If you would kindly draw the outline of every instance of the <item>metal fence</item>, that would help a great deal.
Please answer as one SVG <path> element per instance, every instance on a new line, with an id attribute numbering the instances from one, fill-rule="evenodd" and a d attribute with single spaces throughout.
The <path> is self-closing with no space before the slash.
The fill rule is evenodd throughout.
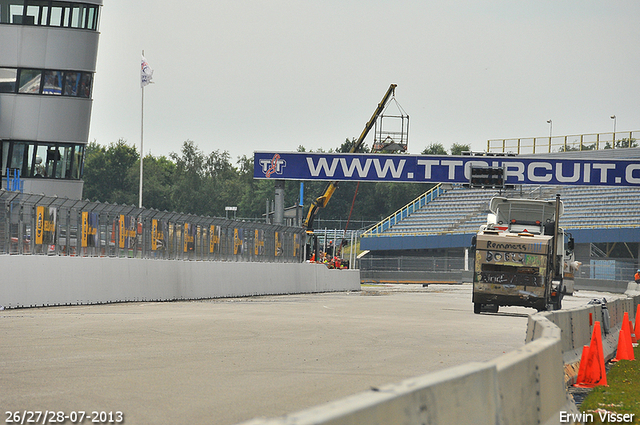
<path id="1" fill-rule="evenodd" d="M 79 256 L 95 256 L 190 260 L 265 262 L 304 262 L 305 232 L 300 228 L 210 217 L 140 208 L 133 206 L 75 200 L 0 190 L 0 254 Z"/>
<path id="2" fill-rule="evenodd" d="M 421 271 L 444 272 L 459 270 L 471 270 L 472 266 L 465 267 L 465 257 L 421 257 L 401 256 L 399 257 L 380 257 L 376 258 L 368 257 L 364 257 L 359 260 L 359 267 L 361 271 Z"/>
<path id="3" fill-rule="evenodd" d="M 623 281 L 633 281 L 636 270 L 638 270 L 637 260 L 631 259 L 597 258 L 599 259 L 590 259 L 589 262 L 583 262 L 578 271 L 577 277 L 588 279 L 614 280 Z"/>
<path id="4" fill-rule="evenodd" d="M 512 152 L 518 154 L 529 154 L 559 152 L 593 150 L 623 148 L 634 147 L 638 146 L 637 140 L 640 136 L 640 131 L 631 131 L 572 135 L 503 139 L 492 139 L 487 141 L 487 152 Z"/>

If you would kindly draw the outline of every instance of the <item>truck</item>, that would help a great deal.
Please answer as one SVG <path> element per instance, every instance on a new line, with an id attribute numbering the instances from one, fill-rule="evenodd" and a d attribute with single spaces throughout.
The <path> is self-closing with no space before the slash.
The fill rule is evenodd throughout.
<path id="1" fill-rule="evenodd" d="M 498 312 L 500 306 L 520 306 L 531 307 L 540 311 L 561 309 L 563 296 L 574 292 L 573 274 L 577 267 L 574 256 L 574 239 L 557 224 L 563 213 L 563 205 L 558 194 L 555 200 L 513 199 L 498 196 L 491 199 L 486 225 L 482 225 L 479 231 L 472 239 L 472 253 L 474 250 L 473 295 L 474 313 L 478 314 L 483 311 Z"/>

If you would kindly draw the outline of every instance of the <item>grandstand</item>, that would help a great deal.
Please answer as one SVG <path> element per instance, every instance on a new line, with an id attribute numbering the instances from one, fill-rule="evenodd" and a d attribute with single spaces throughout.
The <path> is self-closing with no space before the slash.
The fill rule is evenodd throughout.
<path id="1" fill-rule="evenodd" d="M 435 235 L 465 233 L 471 234 L 476 233 L 481 225 L 486 223 L 490 198 L 500 196 L 534 199 L 553 199 L 556 193 L 560 194 L 565 207 L 565 212 L 560 221 L 560 226 L 569 229 L 640 227 L 640 188 L 631 187 L 623 188 L 595 186 L 542 186 L 530 188 L 526 190 L 509 190 L 503 191 L 495 190 L 469 189 L 459 186 L 445 189 L 441 195 L 384 231 L 377 234 L 374 228 L 364 236 L 396 236 Z"/>
<path id="2" fill-rule="evenodd" d="M 370 258 L 411 257 L 426 257 L 461 258 L 471 242 L 472 237 L 486 221 L 490 199 L 495 196 L 519 197 L 533 199 L 553 199 L 558 192 L 564 204 L 564 213 L 559 224 L 574 236 L 576 243 L 576 258 L 585 264 L 593 264 L 593 258 L 624 258 L 631 268 L 640 266 L 640 187 L 576 186 L 521 186 L 508 190 L 488 190 L 439 185 L 433 192 L 439 194 L 419 208 L 414 207 L 415 201 L 368 230 L 361 240 L 361 249 L 370 251 L 366 256 Z M 640 158 L 640 147 L 605 151 L 537 155 L 538 159 L 563 155 L 567 157 L 586 158 L 596 154 L 602 156 L 627 158 Z"/>

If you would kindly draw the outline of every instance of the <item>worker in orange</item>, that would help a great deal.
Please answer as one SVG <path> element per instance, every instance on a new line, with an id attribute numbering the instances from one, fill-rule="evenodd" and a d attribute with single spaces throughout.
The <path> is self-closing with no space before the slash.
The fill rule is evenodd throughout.
<path id="1" fill-rule="evenodd" d="M 640 270 L 639 268 L 635 274 L 634 278 L 636 283 L 640 283 Z"/>

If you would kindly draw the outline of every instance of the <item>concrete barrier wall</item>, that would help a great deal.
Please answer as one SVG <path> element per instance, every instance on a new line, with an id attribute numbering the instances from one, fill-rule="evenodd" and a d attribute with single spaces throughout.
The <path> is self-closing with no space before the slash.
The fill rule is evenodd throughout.
<path id="1" fill-rule="evenodd" d="M 597 305 L 557 311 L 540 313 L 530 317 L 527 330 L 526 342 L 534 341 L 538 336 L 537 329 L 539 325 L 538 318 L 543 317 L 553 323 L 561 329 L 562 335 L 562 348 L 563 360 L 565 364 L 571 364 L 580 361 L 583 345 L 590 345 L 594 321 L 604 322 L 602 305 Z M 610 301 L 606 304 L 609 315 L 609 328 L 607 333 L 604 328 L 602 337 L 604 356 L 606 360 L 613 358 L 617 347 L 618 334 L 622 324 L 622 320 L 626 311 L 632 319 L 635 315 L 635 307 L 640 301 L 640 296 L 636 295 Z"/>
<path id="2" fill-rule="evenodd" d="M 242 425 L 289 425 L 424 424 L 495 424 L 499 425 L 560 424 L 560 412 L 578 415 L 577 408 L 567 393 L 564 375 L 565 357 L 573 358 L 575 350 L 589 344 L 593 323 L 603 320 L 601 306 L 595 305 L 577 309 L 543 313 L 530 316 L 527 331 L 527 343 L 521 348 L 484 363 L 472 363 L 407 380 L 279 418 L 273 419 L 254 419 Z M 640 301 L 640 295 L 609 302 L 608 307 L 611 311 L 611 330 L 608 336 L 610 342 L 616 342 L 624 311 L 635 313 L 635 307 Z M 615 350 L 615 344 L 611 343 L 604 350 L 610 354 Z"/>
<path id="3" fill-rule="evenodd" d="M 115 258 L 2 255 L 0 259 L 0 306 L 7 308 L 120 302 L 131 301 L 164 301 L 259 295 L 286 294 L 360 290 L 359 270 L 330 270 L 325 265 L 305 263 L 268 263 L 152 260 Z"/>
<path id="4" fill-rule="evenodd" d="M 613 280 L 597 279 L 575 278 L 575 289 L 580 290 L 587 290 L 605 292 L 620 293 L 624 293 L 627 289 L 628 281 L 623 281 Z"/>

